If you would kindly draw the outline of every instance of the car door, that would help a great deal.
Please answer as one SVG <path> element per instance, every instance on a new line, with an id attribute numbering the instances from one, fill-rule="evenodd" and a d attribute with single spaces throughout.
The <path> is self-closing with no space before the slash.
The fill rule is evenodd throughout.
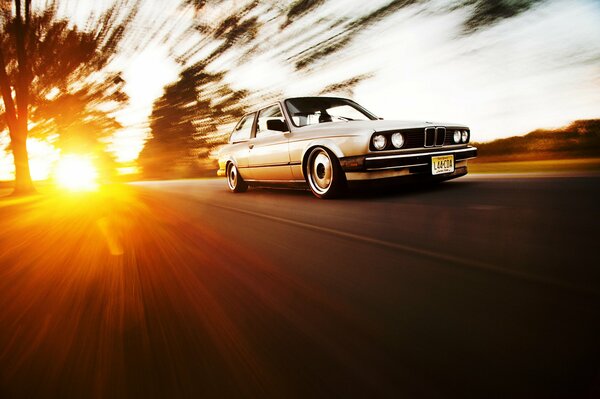
<path id="1" fill-rule="evenodd" d="M 288 132 L 269 129 L 267 125 L 269 120 L 278 120 L 286 123 L 278 103 L 259 111 L 255 131 L 255 137 L 250 141 L 249 162 L 250 173 L 253 179 L 264 181 L 279 181 L 292 180 L 292 170 L 291 172 L 288 144 Z"/>

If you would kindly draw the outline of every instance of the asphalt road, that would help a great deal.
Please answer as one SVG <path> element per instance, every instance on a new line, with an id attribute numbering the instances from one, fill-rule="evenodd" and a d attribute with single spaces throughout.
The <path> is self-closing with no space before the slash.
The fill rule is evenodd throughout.
<path id="1" fill-rule="evenodd" d="M 469 176 L 434 186 L 412 186 L 386 190 L 353 192 L 345 200 L 321 201 L 304 191 L 253 189 L 243 194 L 227 193 L 223 179 L 142 183 L 96 195 L 70 196 L 49 195 L 30 200 L 0 199 L 0 388 L 0 397 L 216 397 L 589 398 L 600 397 L 600 268 L 598 263 L 600 176 L 554 177 Z"/>

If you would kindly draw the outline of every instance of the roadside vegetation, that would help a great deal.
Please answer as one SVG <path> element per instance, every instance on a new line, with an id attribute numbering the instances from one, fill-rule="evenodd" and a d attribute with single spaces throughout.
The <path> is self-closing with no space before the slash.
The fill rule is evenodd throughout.
<path id="1" fill-rule="evenodd" d="M 477 173 L 545 172 L 562 171 L 579 171 L 600 170 L 600 119 L 593 119 L 589 120 L 578 120 L 565 127 L 554 129 L 539 129 L 522 136 L 517 136 L 495 140 L 487 143 L 473 143 L 478 149 L 478 158 L 470 162 L 470 171 Z"/>

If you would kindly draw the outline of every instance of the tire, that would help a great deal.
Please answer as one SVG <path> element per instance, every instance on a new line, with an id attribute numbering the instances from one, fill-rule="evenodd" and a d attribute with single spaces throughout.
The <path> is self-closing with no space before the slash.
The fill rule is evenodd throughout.
<path id="1" fill-rule="evenodd" d="M 335 155 L 328 150 L 322 147 L 315 147 L 310 152 L 307 159 L 305 174 L 308 185 L 314 195 L 321 199 L 327 199 L 336 198 L 342 195 L 347 187 L 345 175 Z"/>
<path id="2" fill-rule="evenodd" d="M 227 164 L 226 172 L 227 184 L 231 192 L 238 193 L 247 191 L 248 187 L 247 183 L 244 181 L 237 168 L 232 162 Z"/>

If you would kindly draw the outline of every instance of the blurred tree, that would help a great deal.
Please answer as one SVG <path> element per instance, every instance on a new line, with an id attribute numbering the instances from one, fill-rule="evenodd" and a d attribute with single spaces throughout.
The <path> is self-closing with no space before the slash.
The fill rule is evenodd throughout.
<path id="1" fill-rule="evenodd" d="M 353 2 L 358 7 L 348 7 L 346 2 L 318 0 L 257 1 L 253 0 L 224 1 L 210 0 L 183 0 L 183 6 L 194 11 L 194 25 L 191 29 L 198 35 L 194 43 L 176 57 L 184 70 L 179 76 L 179 80 L 166 88 L 163 96 L 155 102 L 151 120 L 152 138 L 148 140 L 140 156 L 140 161 L 146 175 L 153 177 L 166 177 L 187 174 L 198 155 L 205 154 L 219 137 L 217 126 L 222 122 L 231 122 L 234 115 L 241 113 L 241 105 L 232 100 L 242 96 L 245 104 L 251 106 L 273 97 L 274 93 L 284 91 L 290 80 L 299 81 L 319 74 L 324 67 L 333 68 L 348 59 L 365 56 L 365 49 L 351 48 L 369 29 L 410 8 L 445 13 L 461 8 L 465 9 L 462 33 L 468 35 L 502 20 L 518 15 L 547 0 L 453 0 L 443 3 L 424 0 L 393 0 L 371 3 Z M 248 93 L 235 92 L 223 81 L 226 74 L 246 66 L 249 61 L 260 67 L 273 63 L 288 68 L 289 80 L 275 79 L 270 87 Z M 362 70 L 342 75 L 307 94 L 328 94 L 333 93 L 351 95 L 358 84 L 374 75 L 377 65 L 373 65 L 371 70 Z M 261 79 L 267 81 L 265 71 L 257 71 Z M 182 43 L 176 42 L 173 49 Z"/>
<path id="2" fill-rule="evenodd" d="M 20 0 L 15 0 L 15 14 L 13 18 L 11 7 L 3 7 L 0 43 L 0 86 L 4 103 L 4 116 L 10 135 L 15 167 L 15 194 L 26 194 L 34 191 L 30 175 L 26 141 L 28 136 L 46 137 L 53 134 L 59 135 L 55 145 L 62 150 L 85 152 L 100 151 L 103 145 L 99 139 L 113 132 L 121 126 L 110 114 L 128 98 L 123 91 L 123 80 L 118 72 L 107 72 L 106 67 L 115 56 L 117 47 L 137 9 L 137 3 L 122 1 L 110 8 L 95 21 L 90 20 L 84 31 L 57 16 L 57 4 L 53 1 L 40 11 L 32 13 L 30 0 L 26 0 L 23 8 Z"/>
<path id="3" fill-rule="evenodd" d="M 206 160 L 209 151 L 220 143 L 218 135 L 218 127 L 236 120 L 243 115 L 242 101 L 246 94 L 244 91 L 235 91 L 222 81 L 223 73 L 212 74 L 205 71 L 203 64 L 198 64 L 184 70 L 181 74 L 178 81 L 166 87 L 164 94 L 155 102 L 150 123 L 152 136 L 146 143 L 138 160 L 145 176 L 151 178 L 188 177 L 206 173 L 206 168 L 198 164 L 198 158 Z"/>
<path id="4" fill-rule="evenodd" d="M 490 25 L 501 20 L 514 17 L 526 11 L 544 1 L 545 0 L 465 0 L 460 6 L 466 6 L 471 8 L 472 12 L 464 24 L 464 29 L 465 33 L 472 33 L 477 30 Z"/>

